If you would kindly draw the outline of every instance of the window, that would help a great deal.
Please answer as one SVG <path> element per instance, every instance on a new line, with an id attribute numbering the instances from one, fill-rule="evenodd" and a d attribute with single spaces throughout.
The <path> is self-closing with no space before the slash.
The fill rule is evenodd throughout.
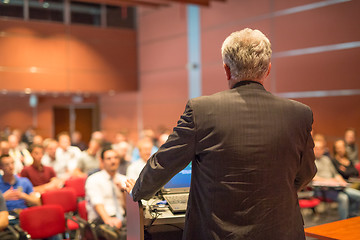
<path id="1" fill-rule="evenodd" d="M 134 29 L 135 28 L 136 12 L 134 7 L 124 7 L 106 6 L 107 20 L 107 26 L 111 27 L 128 28 Z"/>
<path id="2" fill-rule="evenodd" d="M 101 11 L 100 6 L 99 4 L 95 4 L 78 2 L 71 2 L 71 7 L 70 5 L 71 13 L 71 23 L 90 24 L 88 25 L 100 26 L 101 24 Z"/>
<path id="3" fill-rule="evenodd" d="M 23 18 L 24 17 L 23 4 L 23 0 L 0 0 L 0 16 L 13 17 Z"/>
<path id="4" fill-rule="evenodd" d="M 29 18 L 31 19 L 44 20 L 60 22 L 63 22 L 63 18 L 64 4 L 63 0 L 43 0 L 45 1 L 37 0 L 29 0 Z"/>

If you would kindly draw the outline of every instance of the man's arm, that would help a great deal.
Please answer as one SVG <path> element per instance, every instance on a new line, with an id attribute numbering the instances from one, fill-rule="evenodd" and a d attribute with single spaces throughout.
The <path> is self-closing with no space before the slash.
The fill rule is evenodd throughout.
<path id="1" fill-rule="evenodd" d="M 25 200 L 26 204 L 29 206 L 40 206 L 41 204 L 40 198 L 36 196 L 35 192 L 33 192 L 29 194 L 28 194 L 21 192 L 20 197 L 20 198 Z"/>
<path id="2" fill-rule="evenodd" d="M 8 219 L 8 215 L 9 215 L 7 211 L 1 211 L 0 214 L 0 231 L 4 230 L 8 225 L 9 223 Z"/>
<path id="3" fill-rule="evenodd" d="M 23 190 L 19 193 L 19 197 L 24 200 L 28 206 L 37 206 L 41 205 L 41 203 L 40 199 L 33 190 L 33 186 L 31 182 L 27 178 L 23 178 L 22 184 Z"/>
<path id="4" fill-rule="evenodd" d="M 313 178 L 315 175 L 317 171 L 315 163 L 315 158 L 313 150 L 314 146 L 314 144 L 313 139 L 309 131 L 306 144 L 302 155 L 301 158 L 300 168 L 297 174 L 295 181 L 295 187 L 297 191 L 299 191 L 305 187 Z"/>
<path id="5" fill-rule="evenodd" d="M 149 159 L 136 182 L 132 192 L 134 201 L 138 201 L 142 199 L 149 199 L 167 182 L 177 173 L 186 167 L 191 161 L 195 159 L 195 126 L 192 105 L 191 107 L 191 99 L 187 105 L 185 110 L 173 131 L 164 145 L 162 145 L 158 151 Z"/>
<path id="6" fill-rule="evenodd" d="M 122 225 L 122 224 L 121 220 L 115 217 L 113 217 L 109 216 L 105 210 L 104 205 L 102 204 L 99 204 L 95 205 L 95 210 L 104 222 L 104 223 L 116 228 L 120 229 Z"/>
<path id="7" fill-rule="evenodd" d="M 61 188 L 61 187 L 64 183 L 64 181 L 55 177 L 54 177 L 50 180 L 51 181 L 45 184 L 41 185 L 40 185 L 33 187 L 35 193 L 36 192 L 42 193 L 49 190 Z"/>
<path id="8" fill-rule="evenodd" d="M 7 227 L 9 223 L 8 216 L 9 215 L 7 210 L 5 200 L 0 191 L 0 231 L 1 231 Z"/>

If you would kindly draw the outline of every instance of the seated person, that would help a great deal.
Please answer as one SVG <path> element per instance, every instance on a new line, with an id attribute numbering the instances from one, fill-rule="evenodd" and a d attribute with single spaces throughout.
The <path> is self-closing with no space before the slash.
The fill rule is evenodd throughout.
<path id="1" fill-rule="evenodd" d="M 8 218 L 9 214 L 6 207 L 6 203 L 4 198 L 2 194 L 0 192 L 0 239 L 3 240 L 16 240 L 19 238 L 16 238 L 15 234 L 12 233 L 8 228 L 9 223 L 9 219 Z"/>
<path id="2" fill-rule="evenodd" d="M 30 154 L 26 148 L 22 148 L 20 144 L 19 143 L 19 139 L 17 135 L 13 134 L 8 137 L 9 149 L 9 155 L 13 158 L 15 162 L 14 173 L 16 174 L 20 173 L 24 166 L 28 166 L 31 165 L 33 160 Z"/>
<path id="3" fill-rule="evenodd" d="M 130 159 L 126 158 L 128 157 L 128 154 L 127 154 L 130 147 L 129 143 L 122 141 L 122 142 L 115 144 L 113 144 L 112 148 L 117 152 L 120 158 L 120 163 L 118 171 L 121 174 L 126 175 L 126 172 L 129 165 L 131 164 Z"/>
<path id="4" fill-rule="evenodd" d="M 29 150 L 31 155 L 33 159 L 33 164 L 29 166 L 24 167 L 21 172 L 21 176 L 29 179 L 34 187 L 34 191 L 37 192 L 42 193 L 48 190 L 60 188 L 63 184 L 60 179 L 56 178 L 56 174 L 53 168 L 48 166 L 44 166 L 41 162 L 42 158 L 44 154 L 44 148 L 40 145 L 32 145 Z"/>
<path id="5" fill-rule="evenodd" d="M 140 174 L 140 173 L 146 164 L 151 155 L 152 150 L 153 146 L 153 142 L 149 138 L 145 138 L 141 140 L 140 140 L 138 144 L 138 146 L 140 157 L 139 159 L 128 166 L 126 174 L 127 177 L 136 180 Z"/>
<path id="6" fill-rule="evenodd" d="M 119 230 L 124 225 L 125 203 L 125 193 L 120 190 L 120 187 L 125 186 L 126 178 L 125 176 L 118 173 L 119 162 L 120 160 L 117 154 L 114 150 L 108 148 L 103 150 L 101 154 L 101 159 L 103 167 L 103 170 L 95 173 L 88 177 L 85 187 L 86 191 L 87 209 L 89 221 L 94 223 L 97 225 L 102 224 L 106 224 Z"/>
<path id="7" fill-rule="evenodd" d="M 1 192 L 0 194 L 0 232 L 4 230 L 8 225 L 9 224 L 8 215 L 9 215 L 7 211 L 6 204 L 5 200 Z M 0 235 L 1 237 L 1 233 Z"/>
<path id="8" fill-rule="evenodd" d="M 93 173 L 100 169 L 100 163 L 98 158 L 98 154 L 101 148 L 101 144 L 102 143 L 97 140 L 93 139 L 89 141 L 89 148 L 86 150 L 82 151 L 76 167 L 73 173 L 74 176 L 86 177 L 91 173 Z"/>
<path id="9" fill-rule="evenodd" d="M 347 180 L 351 177 L 356 177 L 356 179 L 359 175 L 359 173 L 353 164 L 353 162 L 347 157 L 346 146 L 345 141 L 340 139 L 340 140 L 335 141 L 334 146 L 334 154 L 333 163 L 337 171 L 340 173 L 343 178 Z"/>
<path id="10" fill-rule="evenodd" d="M 62 176 L 57 176 L 60 178 L 65 179 L 69 178 L 72 174 L 77 165 L 78 160 L 81 154 L 81 150 L 77 147 L 73 146 L 71 146 L 70 137 L 68 133 L 66 132 L 60 132 L 58 136 L 58 147 L 56 150 L 56 161 L 65 165 L 66 169 L 65 168 L 66 173 Z M 57 170 L 54 167 L 55 171 Z"/>
<path id="11" fill-rule="evenodd" d="M 0 155 L 7 154 L 9 154 L 9 151 L 10 147 L 8 141 L 2 140 L 4 141 L 0 141 Z"/>
<path id="12" fill-rule="evenodd" d="M 152 143 L 151 155 L 158 151 L 158 148 L 155 143 L 156 143 L 155 134 L 153 130 L 149 129 L 144 129 L 141 133 L 141 138 L 139 142 L 140 142 L 146 139 L 151 141 Z M 131 162 L 137 161 L 140 157 L 141 159 L 140 153 L 140 151 L 139 147 L 135 147 L 132 152 Z"/>
<path id="13" fill-rule="evenodd" d="M 330 199 L 338 202 L 338 208 L 340 219 L 345 219 L 349 217 L 355 216 L 358 214 L 360 201 L 360 191 L 350 188 L 346 187 L 347 183 L 342 177 L 336 170 L 331 161 L 327 156 L 323 155 L 325 148 L 322 141 L 315 141 L 314 153 L 315 155 L 315 163 L 317 168 L 317 172 L 313 180 L 326 186 L 339 186 L 344 188 L 342 190 L 338 190 L 335 188 L 326 190 L 322 189 L 315 189 L 315 195 L 319 197 L 326 197 L 326 199 Z"/>
<path id="14" fill-rule="evenodd" d="M 57 178 L 58 178 L 64 181 L 69 178 L 68 170 L 67 169 L 67 165 L 66 161 L 63 161 L 59 159 L 57 159 L 56 155 L 56 151 L 58 147 L 58 141 L 54 139 L 49 138 L 44 140 L 44 142 L 45 154 L 43 155 L 42 162 L 43 165 L 48 166 L 53 168 L 56 174 Z"/>
<path id="15" fill-rule="evenodd" d="M 14 165 L 15 163 L 13 158 L 8 155 L 0 155 L 0 169 L 3 170 L 3 176 L 0 177 L 0 189 L 6 201 L 7 209 L 10 211 L 16 209 L 22 209 L 26 208 L 30 206 L 40 205 L 40 200 L 33 191 L 33 186 L 30 181 L 26 178 L 20 177 L 14 174 Z"/>
<path id="16" fill-rule="evenodd" d="M 358 146 L 356 140 L 356 132 L 354 128 L 348 128 L 345 132 L 344 138 L 346 145 L 346 150 L 348 158 L 351 160 L 354 165 L 359 164 L 359 155 Z"/>

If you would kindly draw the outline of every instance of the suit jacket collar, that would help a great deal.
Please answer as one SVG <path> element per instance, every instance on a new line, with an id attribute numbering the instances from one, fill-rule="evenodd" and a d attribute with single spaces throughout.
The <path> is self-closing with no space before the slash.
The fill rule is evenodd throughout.
<path id="1" fill-rule="evenodd" d="M 248 80 L 242 80 L 244 81 L 240 81 L 235 84 L 232 88 L 232 89 L 240 87 L 244 87 L 254 89 L 261 89 L 265 90 L 265 89 L 262 84 L 256 81 Z"/>

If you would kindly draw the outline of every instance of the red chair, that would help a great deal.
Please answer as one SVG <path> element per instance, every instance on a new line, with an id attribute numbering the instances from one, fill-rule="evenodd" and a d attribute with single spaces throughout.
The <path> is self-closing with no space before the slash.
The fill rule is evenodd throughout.
<path id="1" fill-rule="evenodd" d="M 81 219 L 82 220 L 78 219 L 81 225 L 82 224 L 83 226 L 81 235 L 85 237 L 82 237 L 87 240 L 89 239 L 94 240 L 98 240 L 98 237 L 96 231 L 96 225 L 88 222 L 88 219 L 86 207 L 86 200 L 83 200 L 78 203 L 78 213 Z"/>
<path id="2" fill-rule="evenodd" d="M 316 198 L 312 198 L 308 199 L 299 199 L 299 204 L 300 208 L 308 208 L 312 209 L 314 214 L 316 214 L 316 212 L 315 207 L 319 205 L 321 201 L 320 199 Z"/>
<path id="3" fill-rule="evenodd" d="M 77 209 L 77 199 L 75 191 L 73 188 L 64 188 L 60 189 L 54 190 L 44 192 L 41 196 L 42 204 L 45 205 L 58 205 L 62 207 L 66 215 L 67 221 L 66 220 L 66 225 L 69 230 L 77 230 L 79 227 L 78 223 L 76 223 L 76 219 L 72 218 L 73 214 Z"/>
<path id="4" fill-rule="evenodd" d="M 85 196 L 85 183 L 87 178 L 85 177 L 74 177 L 65 181 L 65 187 L 70 187 L 74 189 L 78 198 L 84 198 Z"/>
<path id="5" fill-rule="evenodd" d="M 85 220 L 88 221 L 88 219 L 86 207 L 86 200 L 83 200 L 79 202 L 78 205 L 78 212 L 80 217 Z"/>
<path id="6" fill-rule="evenodd" d="M 359 163 L 355 165 L 355 167 L 359 173 L 359 177 L 360 175 L 360 163 Z"/>
<path id="7" fill-rule="evenodd" d="M 38 239 L 47 238 L 59 234 L 66 232 L 65 223 L 64 211 L 63 211 L 62 207 L 55 205 L 46 205 L 44 206 L 40 206 L 30 207 L 25 209 L 21 211 L 19 217 L 20 223 L 20 227 L 30 235 L 32 239 Z"/>

